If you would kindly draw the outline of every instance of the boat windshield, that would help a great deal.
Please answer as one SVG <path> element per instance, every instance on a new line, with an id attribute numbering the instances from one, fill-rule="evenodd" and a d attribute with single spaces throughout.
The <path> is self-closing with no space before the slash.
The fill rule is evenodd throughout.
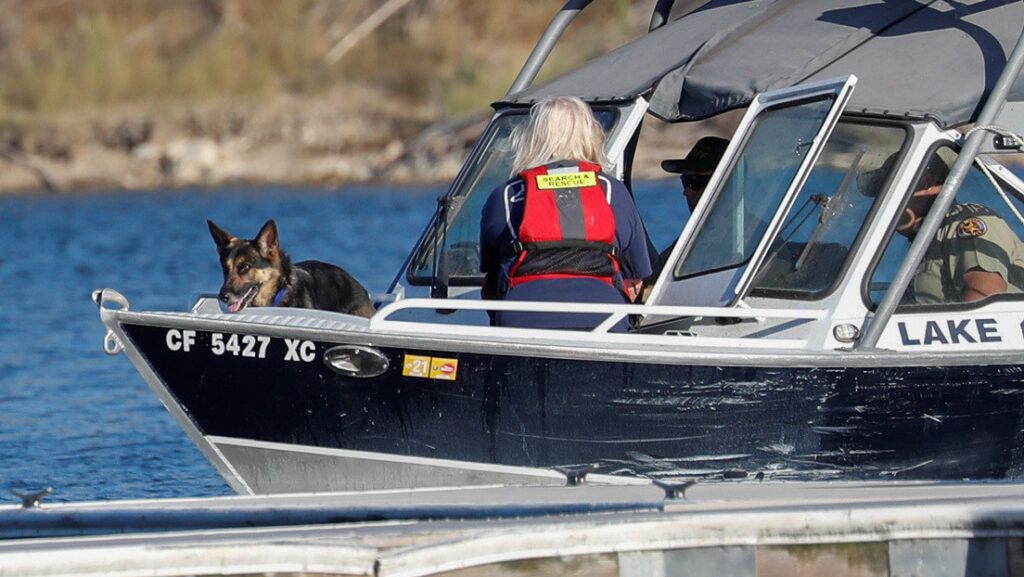
<path id="1" fill-rule="evenodd" d="M 436 244 L 444 243 L 442 270 L 446 271 L 448 283 L 454 286 L 472 286 L 481 284 L 479 240 L 481 210 L 490 193 L 510 177 L 513 155 L 510 142 L 512 131 L 528 118 L 528 109 L 517 109 L 504 112 L 496 117 L 489 125 L 461 176 L 448 196 L 447 227 L 439 233 L 436 227 L 431 234 L 425 235 L 408 270 L 408 280 L 414 284 L 430 284 L 434 273 Z M 593 108 L 595 116 L 607 134 L 615 125 L 619 117 L 618 109 L 610 107 Z"/>
<path id="2" fill-rule="evenodd" d="M 889 175 L 882 167 L 885 160 L 899 151 L 910 135 L 903 127 L 847 122 L 841 122 L 834 130 L 768 252 L 765 262 L 755 277 L 750 292 L 751 296 L 761 296 L 812 300 L 824 297 L 834 288 L 858 238 L 866 228 L 882 187 Z"/>
<path id="3" fill-rule="evenodd" d="M 702 233 L 696 238 L 685 259 L 675 269 L 675 278 L 685 278 L 738 267 L 748 262 L 764 235 L 773 216 L 778 209 L 804 159 L 804 155 L 820 129 L 834 103 L 832 98 L 818 98 L 796 105 L 788 105 L 766 110 L 760 114 L 741 153 L 736 159 L 702 223 Z"/>

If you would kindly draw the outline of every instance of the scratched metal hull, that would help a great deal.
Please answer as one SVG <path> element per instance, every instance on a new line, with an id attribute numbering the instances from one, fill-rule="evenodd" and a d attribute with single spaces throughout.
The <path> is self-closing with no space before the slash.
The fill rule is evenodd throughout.
<path id="1" fill-rule="evenodd" d="M 208 353 L 209 333 L 200 331 L 189 363 L 167 347 L 166 328 L 125 324 L 127 336 L 202 436 L 213 440 L 217 453 L 256 493 L 463 482 L 412 471 L 377 470 L 366 461 L 332 460 L 331 456 L 367 455 L 424 464 L 432 461 L 535 468 L 598 463 L 602 473 L 655 476 L 738 476 L 762 473 L 771 478 L 828 479 L 997 479 L 1021 477 L 1024 412 L 1024 376 L 1017 365 L 922 367 L 851 367 L 719 366 L 570 359 L 380 347 L 390 360 L 390 369 L 376 378 L 360 379 L 338 375 L 320 362 L 284 362 L 273 348 L 264 360 Z M 457 357 L 459 369 L 455 382 L 401 375 L 405 354 Z M 339 343 L 316 342 L 317 352 Z M 289 476 L 287 482 L 267 480 L 274 475 Z"/>

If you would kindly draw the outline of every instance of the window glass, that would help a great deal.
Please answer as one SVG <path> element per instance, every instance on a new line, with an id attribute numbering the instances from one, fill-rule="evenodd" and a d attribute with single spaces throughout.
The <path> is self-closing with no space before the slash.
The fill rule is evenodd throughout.
<path id="1" fill-rule="evenodd" d="M 826 98 L 764 111 L 758 118 L 742 151 L 734 163 L 701 226 L 701 230 L 684 260 L 676 269 L 676 277 L 685 277 L 740 266 L 750 258 L 771 221 L 802 162 L 805 154 L 829 112 L 834 100 Z"/>
<path id="2" fill-rule="evenodd" d="M 1024 224 L 1008 202 L 1009 195 L 1003 195 L 986 173 L 975 164 L 968 172 L 954 202 L 944 216 L 942 223 L 903 296 L 901 306 L 949 305 L 975 302 L 994 295 L 1024 293 Z M 956 158 L 956 152 L 946 146 L 937 150 L 925 166 L 904 202 L 900 217 L 870 282 L 870 298 L 875 305 L 880 301 L 905 257 L 921 223 L 931 206 Z"/>
<path id="3" fill-rule="evenodd" d="M 992 183 L 1002 194 L 1003 200 L 1009 204 L 1016 221 L 1024 222 L 1024 186 L 1019 186 L 1001 178 L 994 172 L 983 170 L 987 175 L 991 176 Z M 1018 179 L 1024 179 L 1024 153 L 1002 153 L 996 156 L 987 156 L 988 160 L 999 164 L 1010 171 Z"/>
<path id="4" fill-rule="evenodd" d="M 480 213 L 491 191 L 509 179 L 513 158 L 510 139 L 513 129 L 528 119 L 527 109 L 507 112 L 495 119 L 482 137 L 475 156 L 467 166 L 464 177 L 450 198 L 448 212 L 448 227 L 441 235 L 445 248 L 443 253 L 450 283 L 454 285 L 467 285 L 480 284 L 483 275 L 479 272 L 479 258 Z M 437 234 L 427 234 L 410 268 L 410 277 L 415 282 L 429 282 L 434 266 L 434 247 L 438 240 Z M 607 133 L 614 126 L 618 116 L 618 109 L 594 109 L 595 116 Z"/>
<path id="5" fill-rule="evenodd" d="M 889 174 L 880 168 L 884 161 L 898 152 L 906 138 L 905 130 L 896 127 L 865 124 L 842 123 L 837 125 L 799 194 L 752 285 L 751 294 L 806 299 L 822 298 L 832 290 L 848 258 L 852 247 L 864 228 L 879 192 Z"/>

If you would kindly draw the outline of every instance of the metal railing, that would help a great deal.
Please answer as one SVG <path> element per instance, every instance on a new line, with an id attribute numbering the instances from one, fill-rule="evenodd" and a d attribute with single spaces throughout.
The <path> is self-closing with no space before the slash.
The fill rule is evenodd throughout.
<path id="1" fill-rule="evenodd" d="M 520 340 L 526 338 L 613 343 L 631 342 L 636 343 L 660 344 L 685 342 L 690 347 L 741 347 L 747 349 L 801 349 L 807 346 L 810 339 L 699 335 L 676 333 L 657 334 L 634 332 L 612 332 L 613 328 L 630 315 L 682 318 L 765 320 L 770 319 L 810 322 L 822 320 L 829 314 L 823 310 L 761 309 L 660 305 L 508 301 L 411 298 L 394 302 L 383 307 L 370 319 L 368 330 L 423 335 L 437 335 L 440 327 L 445 327 L 446 336 L 477 338 L 510 338 Z M 510 311 L 543 313 L 604 315 L 604 319 L 591 331 L 483 326 L 476 324 L 451 322 L 451 314 L 446 314 L 435 322 L 416 320 L 392 320 L 400 312 L 413 310 L 453 313 L 460 311 Z"/>

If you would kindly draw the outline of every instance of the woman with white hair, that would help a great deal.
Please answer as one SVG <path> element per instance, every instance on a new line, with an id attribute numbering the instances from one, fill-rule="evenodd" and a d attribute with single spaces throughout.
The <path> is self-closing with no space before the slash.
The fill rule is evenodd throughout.
<path id="1" fill-rule="evenodd" d="M 623 183 L 604 172 L 604 132 L 586 103 L 575 97 L 551 97 L 533 105 L 528 121 L 516 129 L 512 136 L 515 155 L 511 179 L 492 192 L 481 212 L 481 270 L 486 274 L 482 297 L 522 301 L 595 302 L 623 303 L 633 301 L 642 278 L 652 274 L 646 232 L 630 193 Z M 591 329 L 603 319 L 603 315 L 498 311 L 492 314 L 493 325 L 542 328 Z M 624 321 L 616 329 L 628 329 Z"/>

